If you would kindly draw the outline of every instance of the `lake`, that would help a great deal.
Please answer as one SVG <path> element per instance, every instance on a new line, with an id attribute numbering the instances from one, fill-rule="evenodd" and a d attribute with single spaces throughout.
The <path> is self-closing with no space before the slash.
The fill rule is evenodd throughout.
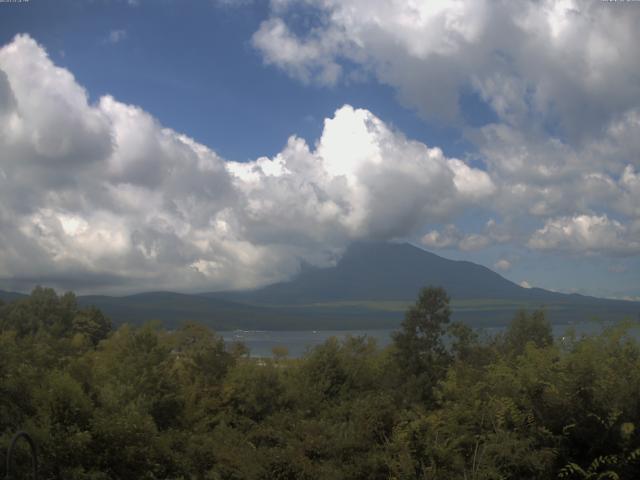
<path id="1" fill-rule="evenodd" d="M 391 343 L 391 335 L 394 329 L 370 330 L 333 330 L 301 331 L 289 330 L 279 331 L 267 330 L 263 331 L 253 330 L 239 330 L 218 332 L 226 342 L 238 341 L 244 343 L 250 350 L 251 357 L 271 357 L 273 347 L 284 346 L 289 350 L 289 357 L 295 358 L 303 356 L 308 350 L 323 343 L 330 337 L 344 338 L 348 336 L 368 336 L 374 338 L 379 346 L 383 347 Z M 610 325 L 597 322 L 586 322 L 574 324 L 557 324 L 552 326 L 553 333 L 556 338 L 562 338 L 569 328 L 573 328 L 578 336 L 592 334 L 601 332 L 604 327 Z M 494 335 L 505 330 L 504 326 L 488 327 L 477 330 L 482 335 Z M 635 334 L 640 333 L 636 328 Z"/>

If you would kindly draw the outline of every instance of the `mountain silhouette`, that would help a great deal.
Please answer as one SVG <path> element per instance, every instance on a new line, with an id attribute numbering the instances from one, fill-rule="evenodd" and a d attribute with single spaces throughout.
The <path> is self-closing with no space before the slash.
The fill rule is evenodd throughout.
<path id="1" fill-rule="evenodd" d="M 174 328 L 184 321 L 198 321 L 218 330 L 245 329 L 286 329 L 291 330 L 392 328 L 399 324 L 407 307 L 414 301 L 422 288 L 430 285 L 443 287 L 452 299 L 453 318 L 479 326 L 505 325 L 519 309 L 545 309 L 550 320 L 555 323 L 577 322 L 594 319 L 613 321 L 629 318 L 638 319 L 640 312 L 640 303 L 553 292 L 538 288 L 523 288 L 486 267 L 467 261 L 449 260 L 407 243 L 357 242 L 350 246 L 334 266 L 321 268 L 306 265 L 290 280 L 251 290 L 188 294 L 169 292 L 150 292 L 124 296 L 89 295 L 77 297 L 81 306 L 94 305 L 111 317 L 115 324 L 126 323 L 138 324 L 151 320 L 159 320 L 168 328 Z M 0 291 L 0 300 L 11 301 L 21 298 L 23 294 Z"/>

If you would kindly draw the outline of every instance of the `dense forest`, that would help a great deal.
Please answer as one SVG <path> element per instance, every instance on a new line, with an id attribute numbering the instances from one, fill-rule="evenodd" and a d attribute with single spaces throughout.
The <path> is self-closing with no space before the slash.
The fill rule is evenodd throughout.
<path id="1" fill-rule="evenodd" d="M 152 323 L 136 328 L 125 325 L 115 329 L 99 309 L 79 307 L 73 294 L 57 295 L 53 290 L 36 288 L 30 297 L 0 306 L 0 466 L 12 435 L 19 430 L 29 431 L 39 447 L 42 479 L 461 479 L 625 479 L 640 478 L 640 344 L 631 335 L 632 324 L 617 325 L 596 336 L 554 339 L 543 311 L 519 313 L 504 333 L 493 337 L 482 336 L 464 324 L 450 322 L 449 298 L 441 288 L 425 288 L 407 313 L 389 348 L 381 349 L 368 337 L 332 339 L 298 359 L 287 358 L 286 349 L 275 349 L 272 359 L 252 359 L 242 344 L 226 344 L 213 331 L 191 322 L 172 332 Z M 24 450 L 17 458 L 16 469 L 29 463 Z"/>

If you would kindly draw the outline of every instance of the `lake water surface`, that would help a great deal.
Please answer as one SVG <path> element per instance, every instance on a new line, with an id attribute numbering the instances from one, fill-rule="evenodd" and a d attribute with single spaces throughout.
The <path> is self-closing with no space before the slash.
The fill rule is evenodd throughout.
<path id="1" fill-rule="evenodd" d="M 310 349 L 325 342 L 329 337 L 336 337 L 342 339 L 348 336 L 368 336 L 374 338 L 379 346 L 383 347 L 391 343 L 391 335 L 394 329 L 382 329 L 378 330 L 330 330 L 308 331 L 275 331 L 271 330 L 261 331 L 252 330 L 248 331 L 240 330 L 219 332 L 227 343 L 237 341 L 244 343 L 250 349 L 251 357 L 272 357 L 272 348 L 282 346 L 288 349 L 289 357 L 301 357 Z M 552 326 L 554 336 L 561 339 L 571 327 L 577 336 L 597 333 L 601 332 L 606 325 L 602 323 L 588 322 L 574 324 L 557 324 Z M 507 327 L 489 327 L 478 330 L 480 334 L 490 336 L 503 331 Z M 636 329 L 635 333 L 640 333 Z"/>

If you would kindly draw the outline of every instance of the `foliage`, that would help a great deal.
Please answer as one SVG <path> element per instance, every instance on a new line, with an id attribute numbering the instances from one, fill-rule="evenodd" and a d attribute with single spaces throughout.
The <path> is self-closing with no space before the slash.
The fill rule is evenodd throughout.
<path id="1" fill-rule="evenodd" d="M 288 357 L 285 348 L 275 349 L 274 358 L 251 359 L 242 345 L 227 345 L 211 329 L 189 322 L 170 332 L 156 324 L 112 330 L 110 321 L 96 309 L 79 309 L 72 293 L 59 296 L 51 290 L 37 288 L 29 298 L 0 306 L 0 466 L 12 433 L 23 428 L 33 435 L 41 451 L 42 478 L 61 479 L 360 479 L 640 479 L 640 347 L 629 324 L 611 327 L 599 335 L 554 342 L 544 312 L 519 313 L 504 334 L 482 340 L 470 326 L 449 322 L 448 296 L 442 289 L 426 288 L 409 311 L 391 346 L 382 350 L 368 337 L 333 338 L 298 359 Z"/>
<path id="2" fill-rule="evenodd" d="M 414 392 L 418 393 L 420 399 L 427 401 L 433 400 L 433 391 L 439 381 L 444 377 L 450 358 L 449 354 L 444 346 L 443 337 L 446 327 L 450 320 L 449 298 L 443 288 L 427 287 L 420 292 L 416 303 L 407 310 L 404 320 L 401 325 L 401 330 L 393 335 L 395 358 L 404 375 L 409 381 Z"/>

